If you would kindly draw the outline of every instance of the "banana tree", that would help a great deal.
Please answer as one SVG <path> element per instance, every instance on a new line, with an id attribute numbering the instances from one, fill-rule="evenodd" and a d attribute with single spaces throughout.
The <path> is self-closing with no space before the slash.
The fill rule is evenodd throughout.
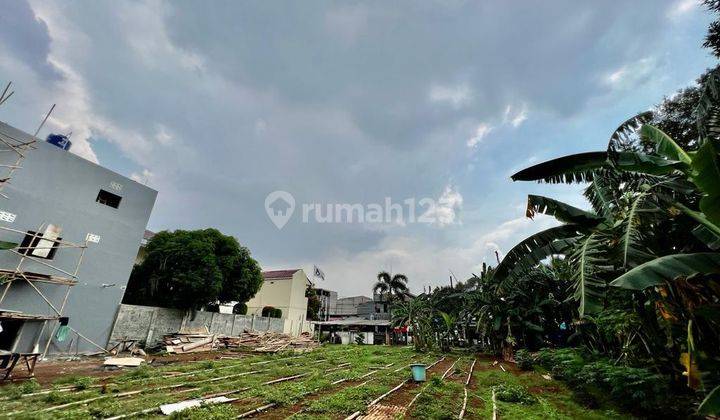
<path id="1" fill-rule="evenodd" d="M 513 175 L 512 180 L 530 180 L 559 183 L 592 182 L 586 193 L 598 216 L 605 215 L 605 220 L 589 230 L 579 223 L 576 214 L 570 225 L 578 230 L 579 236 L 561 235 L 567 224 L 550 232 L 540 232 L 538 240 L 525 240 L 514 254 L 502 271 L 513 274 L 513 269 L 535 263 L 545 254 L 557 251 L 559 241 L 570 241 L 570 250 L 563 253 L 580 262 L 576 276 L 582 280 L 584 268 L 592 268 L 585 280 L 576 282 L 577 297 L 587 299 L 580 302 L 581 311 L 591 309 L 595 294 L 585 292 L 604 285 L 592 269 L 604 257 L 597 250 L 608 245 L 621 252 L 615 259 L 615 277 L 610 286 L 637 291 L 662 288 L 663 284 L 690 277 L 705 278 L 720 271 L 720 222 L 720 137 L 720 70 L 714 70 L 708 77 L 697 111 L 699 132 L 702 136 L 697 151 L 683 150 L 672 138 L 656 127 L 647 124 L 646 113 L 624 122 L 612 136 L 606 151 L 584 153 L 562 157 L 527 168 Z M 704 247 L 690 246 L 690 253 L 679 240 L 656 255 L 652 251 L 653 242 L 643 237 L 647 229 L 638 228 L 645 217 L 638 216 L 647 210 L 660 214 L 676 224 L 680 223 L 680 214 L 693 223 L 692 232 Z M 615 173 L 625 183 L 640 183 L 640 188 L 627 195 L 617 192 L 618 188 L 594 190 L 603 184 L 607 173 Z M 703 404 L 703 412 L 717 412 L 719 393 L 715 388 Z M 611 234 L 608 241 L 602 236 L 612 232 L 608 225 L 625 231 L 619 239 Z M 687 335 L 691 338 L 693 329 L 689 321 Z M 637 147 L 636 139 L 651 149 Z M 644 228 L 657 229 L 657 223 Z M 592 286 L 587 289 L 577 287 L 585 285 Z M 669 223 L 670 229 L 679 230 Z"/>

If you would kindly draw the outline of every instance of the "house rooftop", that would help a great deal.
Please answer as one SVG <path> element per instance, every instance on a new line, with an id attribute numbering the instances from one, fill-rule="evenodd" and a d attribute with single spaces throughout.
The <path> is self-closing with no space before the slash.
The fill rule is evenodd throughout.
<path id="1" fill-rule="evenodd" d="M 285 269 L 287 270 L 282 270 L 264 271 L 262 274 L 265 279 L 287 279 L 291 278 L 296 272 L 301 269 Z"/>

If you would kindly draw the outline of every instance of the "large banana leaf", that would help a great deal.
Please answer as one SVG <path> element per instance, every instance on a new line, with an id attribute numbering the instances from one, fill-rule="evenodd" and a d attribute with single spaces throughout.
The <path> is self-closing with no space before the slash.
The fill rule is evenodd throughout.
<path id="1" fill-rule="evenodd" d="M 667 175 L 679 170 L 687 169 L 687 164 L 678 160 L 668 159 L 663 157 L 633 152 L 621 152 L 612 154 L 611 153 L 610 158 L 615 168 L 625 171 L 658 176 L 663 175 Z"/>
<path id="2" fill-rule="evenodd" d="M 559 245 L 565 242 L 561 242 L 579 235 L 578 226 L 570 225 L 562 225 L 564 226 L 553 227 L 537 233 L 525 239 L 513 247 L 505 256 L 495 270 L 494 277 L 503 280 L 516 268 L 515 266 L 519 263 L 524 266 L 528 265 L 533 261 L 536 263 L 551 254 L 541 255 L 556 249 L 552 246 L 555 242 Z M 534 251 L 545 250 L 545 251 L 538 253 Z"/>
<path id="3" fill-rule="evenodd" d="M 547 197 L 535 195 L 528 195 L 526 214 L 527 217 L 532 219 L 538 213 L 549 215 L 554 217 L 561 222 L 569 223 L 573 223 L 585 226 L 593 227 L 600 223 L 604 218 L 595 214 L 588 212 L 559 201 Z"/>
<path id="4" fill-rule="evenodd" d="M 708 74 L 703 86 L 703 90 L 696 110 L 698 131 L 701 136 L 701 140 L 709 139 L 716 140 L 720 139 L 720 69 L 715 69 Z"/>
<path id="5" fill-rule="evenodd" d="M 544 181 L 550 183 L 572 183 L 587 182 L 592 180 L 594 171 L 601 168 L 607 168 L 611 167 L 606 152 L 588 152 L 578 154 L 570 155 L 544 162 L 530 167 L 520 171 L 511 176 L 512 181 Z"/>
<path id="6" fill-rule="evenodd" d="M 646 201 L 650 201 L 651 193 L 647 192 L 641 192 L 631 199 L 630 204 L 625 215 L 620 224 L 621 234 L 621 248 L 623 267 L 624 269 L 631 265 L 634 266 L 640 263 L 654 258 L 650 251 L 643 245 L 642 234 L 639 228 L 641 221 L 641 215 L 646 209 L 644 206 Z"/>
<path id="7" fill-rule="evenodd" d="M 629 150 L 633 148 L 633 136 L 637 131 L 640 128 L 651 121 L 653 117 L 653 111 L 647 111 L 636 115 L 625 121 L 614 131 L 610 138 L 608 146 L 608 152 L 617 152 Z"/>
<path id="8" fill-rule="evenodd" d="M 612 208 L 615 206 L 614 187 L 608 179 L 617 175 L 612 171 L 599 171 L 592 181 L 585 190 L 583 194 L 590 203 L 597 214 L 604 216 L 605 218 L 609 218 L 612 214 Z"/>
<path id="9" fill-rule="evenodd" d="M 512 181 L 542 181 L 550 183 L 574 183 L 589 182 L 594 179 L 594 175 L 598 170 L 617 168 L 624 171 L 635 172 L 653 175 L 664 175 L 672 173 L 677 170 L 687 168 L 686 164 L 680 161 L 634 152 L 625 152 L 613 153 L 609 156 L 607 152 L 588 152 L 570 155 L 544 162 L 519 171 L 511 176 Z"/>
<path id="10" fill-rule="evenodd" d="M 571 252 L 576 243 L 576 237 L 570 237 L 572 238 L 558 239 L 546 245 L 528 251 L 510 268 L 508 273 L 501 278 L 500 288 L 507 290 L 512 283 L 527 275 L 532 270 L 537 267 L 540 262 L 546 258 L 555 255 L 565 255 Z"/>
<path id="11" fill-rule="evenodd" d="M 582 239 L 579 243 L 580 246 L 570 256 L 570 260 L 574 268 L 573 280 L 575 281 L 573 297 L 579 304 L 579 313 L 582 318 L 587 313 L 593 313 L 602 310 L 606 284 L 605 280 L 602 277 L 603 273 L 611 269 L 606 263 L 607 257 L 604 247 L 602 234 L 595 232 Z"/>
<path id="12" fill-rule="evenodd" d="M 654 143 L 656 153 L 669 159 L 675 161 L 681 161 L 687 165 L 691 165 L 692 159 L 688 153 L 687 153 L 665 133 L 661 130 L 651 125 L 644 125 L 639 132 L 645 141 Z"/>
<path id="13" fill-rule="evenodd" d="M 680 276 L 689 276 L 699 274 L 703 274 L 720 273 L 720 253 L 710 252 L 706 253 L 682 254 L 669 255 L 652 260 L 632 269 L 619 277 L 610 283 L 611 286 L 635 290 L 643 290 L 649 287 L 662 284 L 666 280 L 671 280 Z"/>
<path id="14" fill-rule="evenodd" d="M 693 158 L 692 165 L 693 173 L 692 180 L 704 194 L 700 202 L 700 209 L 711 222 L 720 226 L 720 157 L 719 155 L 720 149 L 715 141 L 705 141 Z"/>

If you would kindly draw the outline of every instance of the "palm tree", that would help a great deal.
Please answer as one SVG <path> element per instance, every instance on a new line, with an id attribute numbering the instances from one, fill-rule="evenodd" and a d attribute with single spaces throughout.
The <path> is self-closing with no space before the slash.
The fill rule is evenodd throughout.
<path id="1" fill-rule="evenodd" d="M 373 287 L 373 293 L 379 293 L 384 302 L 391 302 L 397 300 L 401 300 L 400 298 L 408 293 L 409 290 L 407 286 L 408 279 L 406 275 L 402 274 L 398 274 L 392 275 L 386 271 L 382 271 L 377 276 L 377 281 Z"/>

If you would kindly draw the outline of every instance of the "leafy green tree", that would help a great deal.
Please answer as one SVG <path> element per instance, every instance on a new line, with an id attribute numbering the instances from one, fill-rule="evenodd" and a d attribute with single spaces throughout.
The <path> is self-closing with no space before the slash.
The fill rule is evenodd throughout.
<path id="1" fill-rule="evenodd" d="M 320 319 L 319 314 L 322 304 L 320 300 L 315 292 L 315 289 L 311 286 L 307 286 L 305 295 L 308 299 L 307 309 L 306 314 L 307 319 L 316 321 Z"/>
<path id="2" fill-rule="evenodd" d="M 191 310 L 195 310 L 207 305 L 234 301 L 245 302 L 254 296 L 262 285 L 263 279 L 259 265 L 251 256 L 248 249 L 239 245 L 236 239 L 222 234 L 216 228 L 191 231 L 177 230 L 173 232 L 165 231 L 157 233 L 147 245 L 145 259 L 133 269 L 124 298 L 124 303 L 159 306 Z"/>

